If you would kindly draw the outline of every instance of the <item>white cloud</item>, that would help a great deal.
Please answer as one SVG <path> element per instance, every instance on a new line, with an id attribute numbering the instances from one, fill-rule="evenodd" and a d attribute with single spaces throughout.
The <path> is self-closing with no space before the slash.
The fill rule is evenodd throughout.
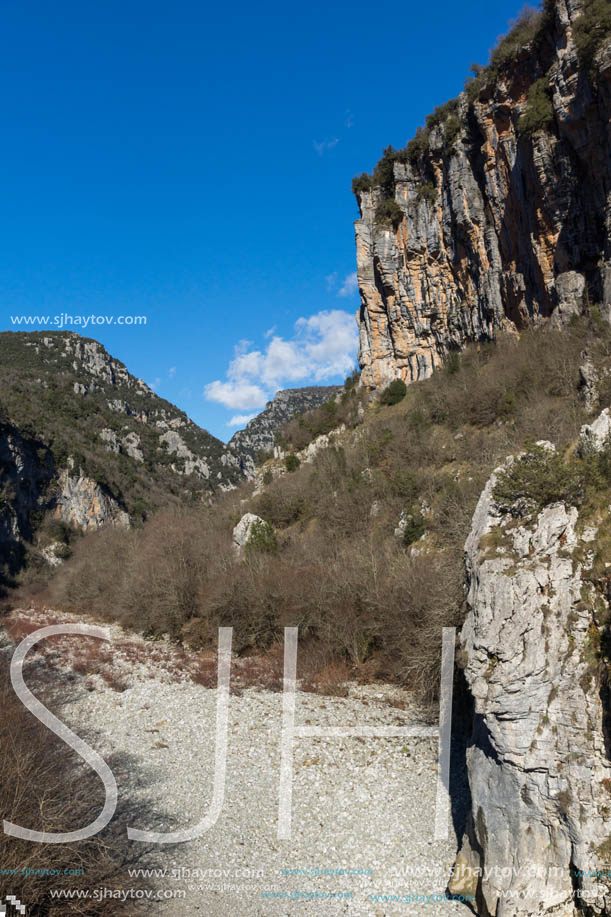
<path id="1" fill-rule="evenodd" d="M 263 407 L 268 399 L 266 393 L 258 385 L 243 381 L 230 381 L 224 382 L 216 380 L 205 386 L 204 393 L 206 399 L 217 402 L 232 410 L 240 409 L 245 410 Z"/>
<path id="2" fill-rule="evenodd" d="M 205 386 L 204 397 L 208 400 L 217 402 L 232 410 L 246 411 L 261 407 L 280 389 L 310 382 L 321 382 L 350 373 L 354 367 L 358 338 L 356 322 L 351 314 L 340 310 L 325 310 L 307 318 L 297 319 L 293 336 L 288 340 L 274 333 L 263 349 L 254 349 L 251 343 L 242 340 L 235 348 L 235 354 L 228 367 L 226 381 L 216 380 Z"/>
<path id="3" fill-rule="evenodd" d="M 358 282 L 357 273 L 353 272 L 346 276 L 338 293 L 339 296 L 348 296 L 358 292 Z"/>
<path id="4" fill-rule="evenodd" d="M 161 382 L 161 381 L 160 377 L 156 377 L 150 384 L 149 382 L 149 387 L 152 391 L 156 392 Z"/>
<path id="5" fill-rule="evenodd" d="M 248 422 L 256 416 L 256 414 L 252 413 L 251 414 L 235 415 L 225 424 L 229 427 L 237 427 L 241 428 L 246 426 Z"/>
<path id="6" fill-rule="evenodd" d="M 354 117 L 351 111 L 347 110 L 345 119 L 344 126 L 349 129 L 353 127 L 354 123 Z"/>
<path id="7" fill-rule="evenodd" d="M 328 139 L 321 141 L 313 141 L 313 145 L 315 150 L 320 157 L 326 152 L 334 148 L 339 142 L 339 138 L 334 138 L 330 140 Z"/>
<path id="8" fill-rule="evenodd" d="M 330 292 L 336 287 L 338 279 L 338 273 L 339 272 L 335 271 L 325 277 L 326 285 L 328 291 Z"/>
<path id="9" fill-rule="evenodd" d="M 171 367 L 168 372 L 168 377 L 171 379 L 175 376 L 176 372 L 176 367 Z"/>

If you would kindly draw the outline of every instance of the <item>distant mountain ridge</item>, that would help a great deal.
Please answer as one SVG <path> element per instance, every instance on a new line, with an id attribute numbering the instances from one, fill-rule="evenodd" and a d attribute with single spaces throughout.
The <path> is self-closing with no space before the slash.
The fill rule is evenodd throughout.
<path id="1" fill-rule="evenodd" d="M 229 447 L 242 462 L 242 466 L 247 474 L 254 472 L 254 462 L 258 453 L 267 452 L 273 449 L 276 432 L 286 423 L 299 415 L 318 407 L 343 390 L 343 386 L 334 385 L 330 386 L 318 386 L 281 390 L 267 404 L 264 410 L 250 421 L 244 429 L 235 433 L 229 443 Z"/>
<path id="2" fill-rule="evenodd" d="M 238 458 L 223 443 L 191 421 L 184 412 L 154 393 L 146 383 L 134 376 L 98 342 L 71 332 L 7 332 L 0 334 L 0 395 L 7 421 L 23 435 L 35 439 L 48 448 L 56 469 L 69 469 L 99 484 L 130 516 L 137 517 L 172 499 L 209 497 L 216 491 L 235 487 L 242 479 Z"/>

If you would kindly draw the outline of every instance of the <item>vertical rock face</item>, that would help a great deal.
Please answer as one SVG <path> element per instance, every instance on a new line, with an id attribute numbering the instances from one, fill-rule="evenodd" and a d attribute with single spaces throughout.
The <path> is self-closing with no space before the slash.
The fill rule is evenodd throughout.
<path id="1" fill-rule="evenodd" d="M 408 382 L 427 377 L 449 352 L 462 348 L 468 341 L 491 340 L 500 330 L 518 330 L 552 315 L 562 321 L 581 308 L 584 299 L 609 305 L 611 298 L 610 237 L 611 211 L 609 173 L 611 150 L 609 124 L 611 88 L 611 44 L 603 43 L 590 70 L 581 64 L 574 41 L 574 25 L 582 6 L 575 0 L 557 0 L 539 39 L 524 48 L 477 95 L 462 93 L 456 104 L 451 137 L 447 122 L 434 124 L 427 130 L 425 149 L 393 157 L 390 186 L 374 182 L 356 189 L 362 218 L 356 223 L 357 268 L 362 305 L 360 312 L 360 359 L 363 385 L 374 390 L 399 376 Z M 519 117 L 529 110 L 528 90 L 541 79 L 551 116 L 539 129 L 526 131 Z M 393 223 L 380 219 L 379 201 L 389 198 Z"/>
<path id="2" fill-rule="evenodd" d="M 472 803 L 468 825 L 457 860 L 452 891 L 468 890 L 477 897 L 477 914 L 520 917 L 536 913 L 560 915 L 611 913 L 610 881 L 595 874 L 611 862 L 611 765 L 608 742 L 608 697 L 599 679 L 596 656 L 608 610 L 608 602 L 586 578 L 596 546 L 596 528 L 578 525 L 578 509 L 558 503 L 546 507 L 531 522 L 520 522 L 497 507 L 493 494 L 498 468 L 480 498 L 466 545 L 469 611 L 460 637 L 465 662 L 465 675 L 475 706 L 473 737 L 467 756 Z"/>
<path id="3" fill-rule="evenodd" d="M 53 504 L 54 513 L 60 520 L 74 526 L 84 532 L 93 531 L 107 524 L 129 527 L 129 516 L 111 496 L 107 494 L 97 482 L 79 473 L 62 470 L 58 476 Z"/>

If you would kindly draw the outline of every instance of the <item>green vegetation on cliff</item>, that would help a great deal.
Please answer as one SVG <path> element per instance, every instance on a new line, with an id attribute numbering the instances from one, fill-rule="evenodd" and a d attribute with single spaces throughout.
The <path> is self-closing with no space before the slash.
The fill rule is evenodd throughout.
<path id="1" fill-rule="evenodd" d="M 527 134 L 547 128 L 553 119 L 553 109 L 551 99 L 551 91 L 547 77 L 542 77 L 530 86 L 527 96 L 527 106 L 525 111 L 520 117 L 518 124 L 518 133 Z"/>
<path id="2" fill-rule="evenodd" d="M 487 65 L 471 64 L 471 74 L 464 84 L 467 103 L 471 106 L 485 96 L 490 96 L 501 79 L 511 77 L 519 60 L 523 58 L 527 62 L 525 72 L 533 81 L 528 94 L 528 108 L 519 120 L 518 129 L 523 135 L 547 128 L 552 120 L 553 114 L 547 77 L 537 77 L 537 71 L 546 70 L 549 65 L 549 49 L 553 47 L 556 10 L 556 0 L 546 0 L 539 9 L 527 5 L 511 23 L 508 33 L 500 37 L 492 51 Z M 355 195 L 378 188 L 384 197 L 392 197 L 394 192 L 394 163 L 408 163 L 413 167 L 426 170 L 426 158 L 429 152 L 432 132 L 440 127 L 443 131 L 442 151 L 446 157 L 452 154 L 461 131 L 470 132 L 469 119 L 460 116 L 459 98 L 455 98 L 437 107 L 425 120 L 425 126 L 417 128 L 415 135 L 402 149 L 397 150 L 390 146 L 385 149 L 372 174 L 363 173 L 353 179 L 352 188 Z M 574 39 L 581 64 L 595 82 L 596 76 L 593 66 L 595 55 L 611 34 L 611 4 L 606 0 L 584 0 L 582 13 L 576 18 L 574 25 Z"/>
<path id="3" fill-rule="evenodd" d="M 591 71 L 595 55 L 602 46 L 604 41 L 611 35 L 611 5 L 608 0 L 583 0 L 583 10 L 582 14 L 575 23 L 574 36 L 576 45 L 582 61 L 583 65 Z"/>

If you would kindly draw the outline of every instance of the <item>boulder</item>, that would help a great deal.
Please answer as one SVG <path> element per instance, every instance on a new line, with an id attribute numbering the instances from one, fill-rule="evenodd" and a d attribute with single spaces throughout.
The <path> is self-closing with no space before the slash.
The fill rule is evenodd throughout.
<path id="1" fill-rule="evenodd" d="M 257 523 L 264 523 L 264 520 L 258 515 L 251 513 L 245 513 L 233 529 L 233 542 L 234 548 L 238 554 L 242 553 L 248 541 L 254 524 Z"/>

